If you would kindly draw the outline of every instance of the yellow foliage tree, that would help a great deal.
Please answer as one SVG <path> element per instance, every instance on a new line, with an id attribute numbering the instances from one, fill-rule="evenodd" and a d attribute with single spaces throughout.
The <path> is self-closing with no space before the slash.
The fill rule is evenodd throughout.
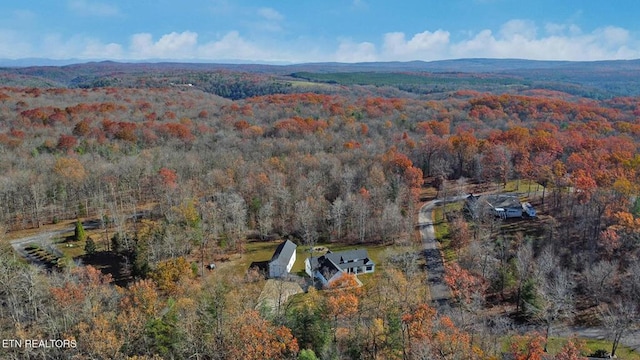
<path id="1" fill-rule="evenodd" d="M 184 257 L 178 257 L 178 258 L 165 261 L 160 263 L 155 271 L 153 271 L 152 277 L 156 283 L 159 290 L 169 295 L 175 295 L 180 293 L 184 290 L 186 285 L 194 278 L 194 274 L 190 265 Z"/>
<path id="2" fill-rule="evenodd" d="M 62 157 L 57 159 L 54 165 L 53 171 L 58 175 L 64 179 L 68 180 L 75 183 L 79 183 L 83 181 L 86 177 L 86 172 L 84 167 L 80 161 L 75 158 L 66 157 Z"/>
<path id="3" fill-rule="evenodd" d="M 82 346 L 81 351 L 88 354 L 93 359 L 116 359 L 124 342 L 121 336 L 114 327 L 115 323 L 111 318 L 114 314 L 110 313 L 103 313 L 95 316 L 89 323 L 84 322 L 77 324 L 77 342 Z"/>

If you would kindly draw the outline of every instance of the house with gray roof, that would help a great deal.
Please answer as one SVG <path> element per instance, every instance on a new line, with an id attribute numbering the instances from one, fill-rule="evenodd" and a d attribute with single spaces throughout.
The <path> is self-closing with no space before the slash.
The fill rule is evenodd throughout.
<path id="1" fill-rule="evenodd" d="M 526 202 L 521 202 L 518 196 L 509 194 L 499 194 L 475 196 L 471 193 L 466 199 L 465 209 L 476 219 L 478 216 L 478 212 L 483 210 L 483 208 L 489 209 L 491 214 L 492 214 L 503 219 L 528 217 L 532 218 L 536 217 L 536 211 L 530 203 Z"/>
<path id="2" fill-rule="evenodd" d="M 305 260 L 305 271 L 311 277 L 321 282 L 323 286 L 326 286 L 339 277 L 344 273 L 357 275 L 360 274 L 373 273 L 375 270 L 375 263 L 369 258 L 367 250 L 363 249 L 357 249 L 339 252 L 333 252 L 329 251 L 325 254 L 319 257 L 310 257 Z"/>
<path id="3" fill-rule="evenodd" d="M 268 263 L 268 278 L 279 278 L 287 275 L 291 270 L 296 260 L 296 253 L 297 245 L 290 240 L 286 240 L 277 247 L 271 259 Z"/>

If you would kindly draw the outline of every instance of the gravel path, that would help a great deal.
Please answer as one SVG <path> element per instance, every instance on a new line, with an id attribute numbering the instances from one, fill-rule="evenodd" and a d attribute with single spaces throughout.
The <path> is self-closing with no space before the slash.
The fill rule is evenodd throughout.
<path id="1" fill-rule="evenodd" d="M 31 244 L 36 245 L 43 249 L 45 249 L 56 256 L 61 257 L 62 255 L 58 249 L 54 245 L 52 241 L 55 238 L 67 232 L 73 231 L 73 228 L 69 229 L 52 231 L 47 231 L 34 235 L 13 240 L 10 243 L 14 250 L 21 256 L 34 265 L 45 266 L 46 264 L 27 252 L 26 247 Z"/>
<path id="2" fill-rule="evenodd" d="M 422 206 L 419 212 L 418 224 L 422 238 L 424 253 L 426 260 L 427 279 L 433 305 L 440 311 L 444 307 L 449 306 L 449 301 L 451 298 L 451 293 L 449 288 L 444 281 L 444 264 L 443 257 L 435 237 L 435 232 L 433 222 L 433 211 L 435 207 L 441 204 L 444 200 L 433 200 Z M 564 327 L 562 328 L 554 329 L 554 336 L 569 337 L 576 334 L 579 338 L 591 339 L 607 339 L 608 335 L 606 329 L 597 327 L 593 328 L 579 327 Z M 621 344 L 631 348 L 635 351 L 640 353 L 640 330 L 626 334 L 621 340 Z M 448 202 L 460 201 L 467 197 L 465 195 L 445 199 Z"/>
<path id="3" fill-rule="evenodd" d="M 444 281 L 444 264 L 443 257 L 435 237 L 435 232 L 433 224 L 432 214 L 435 207 L 443 202 L 443 200 L 433 200 L 422 206 L 419 212 L 418 223 L 422 239 L 424 255 L 426 260 L 427 280 L 429 287 L 432 303 L 438 307 L 448 306 L 451 298 L 451 293 L 449 288 Z M 446 198 L 446 202 L 453 202 L 463 200 L 468 195 Z"/>
<path id="4" fill-rule="evenodd" d="M 63 255 L 56 247 L 52 240 L 63 234 L 73 232 L 75 228 L 75 224 L 66 229 L 49 231 L 44 231 L 37 234 L 9 241 L 11 245 L 16 252 L 32 264 L 41 266 L 45 265 L 44 263 L 27 252 L 26 247 L 31 244 L 36 245 L 56 256 L 62 257 Z M 99 226 L 99 222 L 95 221 L 86 221 L 82 223 L 86 230 L 94 229 Z"/>

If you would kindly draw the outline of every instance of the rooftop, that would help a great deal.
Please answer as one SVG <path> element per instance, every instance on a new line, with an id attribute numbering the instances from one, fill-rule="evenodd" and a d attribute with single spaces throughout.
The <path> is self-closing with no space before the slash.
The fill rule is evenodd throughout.
<path id="1" fill-rule="evenodd" d="M 290 240 L 286 240 L 279 245 L 276 249 L 274 253 L 270 262 L 275 262 L 280 263 L 283 265 L 287 265 L 289 261 L 293 255 L 296 251 L 297 245 Z"/>

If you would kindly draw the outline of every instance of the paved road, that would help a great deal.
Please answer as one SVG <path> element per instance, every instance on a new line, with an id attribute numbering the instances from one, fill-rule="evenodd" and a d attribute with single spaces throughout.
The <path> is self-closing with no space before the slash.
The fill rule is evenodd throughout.
<path id="1" fill-rule="evenodd" d="M 435 207 L 441 204 L 444 200 L 434 200 L 423 205 L 419 212 L 418 224 L 422 238 L 424 253 L 426 259 L 427 279 L 433 305 L 440 310 L 449 305 L 449 301 L 451 297 L 451 293 L 449 288 L 444 281 L 444 264 L 442 255 L 435 237 L 435 233 L 433 223 L 433 211 Z M 588 328 L 582 327 L 565 327 L 554 330 L 554 335 L 565 337 L 569 337 L 575 334 L 580 338 L 593 339 L 607 339 L 608 335 L 606 329 L 595 327 Z M 621 341 L 622 344 L 633 349 L 637 352 L 640 352 L 640 331 L 635 331 L 625 335 Z M 446 198 L 446 202 L 452 202 L 464 200 L 467 195 Z"/>
<path id="2" fill-rule="evenodd" d="M 431 201 L 422 206 L 419 212 L 418 223 L 422 239 L 424 254 L 426 261 L 427 277 L 432 303 L 438 307 L 447 306 L 451 297 L 451 293 L 449 288 L 444 281 L 444 266 L 443 257 L 435 237 L 435 232 L 433 224 L 432 214 L 435 207 L 445 201 L 440 199 Z M 467 195 L 446 198 L 446 202 L 453 202 L 463 200 Z"/>

